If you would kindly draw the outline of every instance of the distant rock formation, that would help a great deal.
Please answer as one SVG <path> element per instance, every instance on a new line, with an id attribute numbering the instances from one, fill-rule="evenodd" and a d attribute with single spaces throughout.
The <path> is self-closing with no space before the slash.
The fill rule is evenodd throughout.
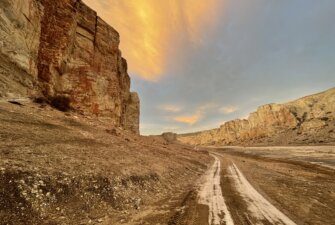
<path id="1" fill-rule="evenodd" d="M 178 140 L 181 142 L 194 145 L 281 145 L 296 144 L 318 144 L 335 143 L 335 87 L 329 90 L 318 94 L 309 96 L 284 104 L 270 104 L 259 107 L 256 112 L 251 113 L 247 119 L 238 119 L 227 122 L 216 129 L 194 133 L 178 135 Z"/>
<path id="2" fill-rule="evenodd" d="M 161 135 L 165 141 L 172 143 L 173 142 L 177 141 L 177 134 L 172 132 L 164 132 L 166 133 L 162 133 L 162 135 Z"/>
<path id="3" fill-rule="evenodd" d="M 1 0 L 0 5 L 0 97 L 22 97 L 43 96 L 47 98 L 55 98 L 59 97 L 69 99 L 70 106 L 77 111 L 86 114 L 94 114 L 101 117 L 109 118 L 112 125 L 121 127 L 139 133 L 139 99 L 136 93 L 130 93 L 130 79 L 127 73 L 127 65 L 126 60 L 122 58 L 119 48 L 119 33 L 98 17 L 97 13 L 79 0 Z"/>

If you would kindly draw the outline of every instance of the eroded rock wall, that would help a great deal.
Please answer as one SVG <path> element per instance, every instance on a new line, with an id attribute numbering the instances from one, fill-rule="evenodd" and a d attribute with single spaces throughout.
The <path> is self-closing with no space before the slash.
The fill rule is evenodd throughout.
<path id="1" fill-rule="evenodd" d="M 0 3 L 0 97 L 21 97 L 30 96 L 38 93 L 37 80 L 38 73 L 37 66 L 37 60 L 40 41 L 41 21 L 43 14 L 42 6 L 38 1 L 32 0 L 1 0 Z"/>
<path id="2" fill-rule="evenodd" d="M 130 79 L 127 72 L 127 62 L 122 57 L 119 48 L 120 38 L 118 32 L 97 16 L 97 13 L 79 0 L 60 0 L 56 1 L 46 0 L 2 0 L 1 5 L 0 30 L 1 42 L 0 66 L 0 95 L 7 97 L 28 97 L 42 95 L 48 98 L 60 97 L 69 99 L 70 105 L 73 109 L 84 114 L 92 114 L 109 119 L 112 125 L 124 128 L 139 133 L 139 100 L 137 94 L 130 94 Z"/>
<path id="3" fill-rule="evenodd" d="M 178 135 L 178 140 L 184 143 L 195 145 L 223 144 L 227 145 L 242 144 L 250 145 L 255 144 L 280 144 L 327 143 L 335 143 L 335 87 L 325 92 L 309 96 L 284 104 L 270 104 L 259 107 L 256 112 L 251 113 L 247 119 L 238 119 L 227 122 L 216 129 L 189 134 Z"/>
<path id="4" fill-rule="evenodd" d="M 126 130 L 129 130 L 139 132 L 140 116 L 140 100 L 138 95 L 136 92 L 132 92 L 131 91 L 130 96 L 128 99 L 125 117 L 124 125 Z"/>

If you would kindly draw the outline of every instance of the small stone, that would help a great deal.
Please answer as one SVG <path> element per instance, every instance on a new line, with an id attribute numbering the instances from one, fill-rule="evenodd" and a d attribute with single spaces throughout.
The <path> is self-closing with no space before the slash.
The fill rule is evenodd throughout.
<path id="1" fill-rule="evenodd" d="M 141 199 L 137 199 L 135 202 L 135 209 L 139 210 L 140 209 Z"/>

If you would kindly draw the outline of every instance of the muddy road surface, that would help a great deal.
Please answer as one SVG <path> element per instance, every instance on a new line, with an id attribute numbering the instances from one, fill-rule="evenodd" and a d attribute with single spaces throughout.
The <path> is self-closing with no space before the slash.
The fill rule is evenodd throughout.
<path id="1" fill-rule="evenodd" d="M 335 225 L 335 171 L 332 165 L 335 148 L 328 146 L 307 148 L 305 153 L 302 146 L 297 149 L 288 148 L 272 149 L 223 148 L 219 149 L 208 149 L 213 158 L 213 164 L 199 181 L 194 191 L 190 193 L 183 202 L 182 210 L 168 224 L 222 225 L 248 225 L 253 224 L 266 225 L 270 224 L 283 225 Z M 322 154 L 322 163 L 315 163 L 316 154 Z"/>

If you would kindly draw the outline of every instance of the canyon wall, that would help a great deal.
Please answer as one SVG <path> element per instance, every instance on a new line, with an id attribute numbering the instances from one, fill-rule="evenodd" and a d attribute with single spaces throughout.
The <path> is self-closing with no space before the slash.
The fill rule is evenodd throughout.
<path id="1" fill-rule="evenodd" d="M 40 3 L 34 0 L 1 0 L 0 3 L 0 97 L 24 97 L 38 94 L 39 91 L 37 79 L 38 75 L 37 60 L 40 40 L 42 11 L 42 7 Z"/>
<path id="2" fill-rule="evenodd" d="M 0 44 L 1 48 L 0 57 L 0 97 L 16 98 L 23 97 L 36 97 L 43 96 L 49 99 L 66 98 L 73 110 L 82 113 L 107 118 L 111 125 L 119 127 L 139 133 L 139 99 L 136 93 L 130 93 L 130 80 L 127 70 L 126 60 L 122 58 L 119 48 L 120 38 L 118 32 L 98 17 L 97 13 L 79 0 L 2 0 L 0 4 L 1 8 L 0 23 Z"/>
<path id="3" fill-rule="evenodd" d="M 270 104 L 259 107 L 256 112 L 251 113 L 247 119 L 238 119 L 227 122 L 216 129 L 194 133 L 178 135 L 178 140 L 181 142 L 194 145 L 261 145 L 306 144 L 335 143 L 335 87 L 329 90 L 318 94 L 309 96 L 284 104 Z"/>

